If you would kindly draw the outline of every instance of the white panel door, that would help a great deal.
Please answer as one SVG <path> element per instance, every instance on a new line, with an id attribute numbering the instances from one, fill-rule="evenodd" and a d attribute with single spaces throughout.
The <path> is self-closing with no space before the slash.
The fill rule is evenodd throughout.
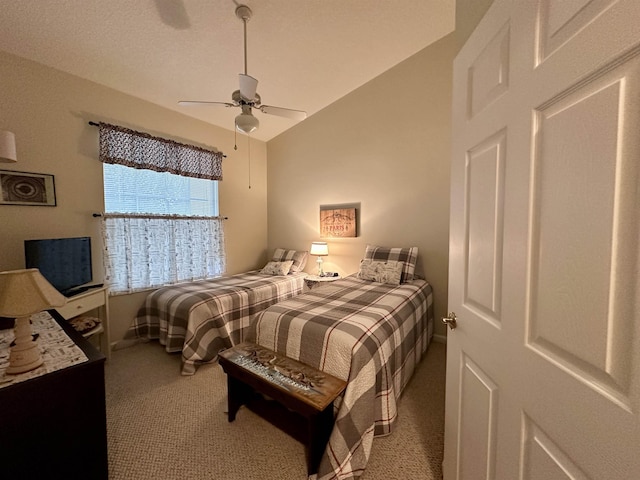
<path id="1" fill-rule="evenodd" d="M 457 326 L 448 330 L 444 479 L 558 480 L 563 479 L 640 480 L 640 80 L 640 0 L 496 0 L 457 57 L 454 66 L 452 193 L 451 201 L 449 310 L 456 313 Z"/>

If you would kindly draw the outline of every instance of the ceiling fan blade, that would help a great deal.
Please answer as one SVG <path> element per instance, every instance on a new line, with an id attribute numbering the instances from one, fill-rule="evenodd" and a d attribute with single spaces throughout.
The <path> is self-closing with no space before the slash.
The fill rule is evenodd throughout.
<path id="1" fill-rule="evenodd" d="M 257 90 L 258 80 L 248 75 L 244 74 L 239 74 L 239 78 L 240 92 L 243 97 L 247 100 L 252 101 L 255 99 Z"/>
<path id="2" fill-rule="evenodd" d="M 233 107 L 237 106 L 232 103 L 224 102 L 202 101 L 187 101 L 183 100 L 178 102 L 179 105 L 184 106 L 210 105 L 218 105 L 228 107 Z"/>
<path id="3" fill-rule="evenodd" d="M 191 24 L 183 0 L 154 0 L 156 9 L 163 23 L 177 30 L 184 30 L 190 28 Z"/>
<path id="4" fill-rule="evenodd" d="M 307 117 L 307 113 L 304 111 L 289 109 L 285 108 L 266 105 L 261 105 L 263 106 L 258 107 L 263 113 L 275 115 L 296 120 L 301 121 Z"/>

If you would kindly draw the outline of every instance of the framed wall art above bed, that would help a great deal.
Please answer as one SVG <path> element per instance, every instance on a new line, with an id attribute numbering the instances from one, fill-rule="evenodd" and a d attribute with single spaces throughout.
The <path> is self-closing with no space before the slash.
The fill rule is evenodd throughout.
<path id="1" fill-rule="evenodd" d="M 359 218 L 360 204 L 324 205 L 320 205 L 320 238 L 352 238 L 358 236 L 359 228 Z"/>

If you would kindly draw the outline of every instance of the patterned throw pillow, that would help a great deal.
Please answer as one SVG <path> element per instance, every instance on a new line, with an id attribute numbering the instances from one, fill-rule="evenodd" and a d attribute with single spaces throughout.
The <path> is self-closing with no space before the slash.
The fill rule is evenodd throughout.
<path id="1" fill-rule="evenodd" d="M 283 276 L 288 274 L 293 264 L 292 260 L 287 261 L 277 262 L 272 261 L 267 263 L 263 269 L 259 272 L 262 273 L 272 275 L 279 275 Z"/>
<path id="2" fill-rule="evenodd" d="M 289 272 L 290 273 L 302 272 L 305 266 L 307 262 L 308 252 L 306 251 L 286 250 L 281 248 L 277 248 L 274 252 L 272 259 L 272 261 L 277 262 L 292 260 L 293 264 Z"/>
<path id="3" fill-rule="evenodd" d="M 403 264 L 397 261 L 378 261 L 369 259 L 365 259 L 361 261 L 359 272 L 357 276 L 362 279 L 375 281 L 375 282 L 395 285 L 399 285 L 401 283 L 401 279 Z"/>
<path id="4" fill-rule="evenodd" d="M 396 261 L 403 264 L 402 272 L 401 283 L 405 283 L 414 279 L 414 274 L 418 253 L 418 247 L 403 248 L 395 247 L 382 247 L 370 245 L 367 245 L 364 258 L 365 259 L 375 260 L 384 262 L 389 261 Z"/>

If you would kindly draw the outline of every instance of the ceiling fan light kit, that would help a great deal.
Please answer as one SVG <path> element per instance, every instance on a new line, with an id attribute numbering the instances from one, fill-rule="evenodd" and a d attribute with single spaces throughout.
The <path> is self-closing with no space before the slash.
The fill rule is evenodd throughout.
<path id="1" fill-rule="evenodd" d="M 238 130 L 246 134 L 249 134 L 254 131 L 259 127 L 259 121 L 256 117 L 251 114 L 249 107 L 243 106 L 243 113 L 235 117 L 235 125 Z M 245 113 L 245 107 L 249 111 Z"/>
<path id="2" fill-rule="evenodd" d="M 235 117 L 235 129 L 243 133 L 248 134 L 256 130 L 259 126 L 259 120 L 252 114 L 252 109 L 255 108 L 266 114 L 269 114 L 300 121 L 305 119 L 307 115 L 304 111 L 265 105 L 261 105 L 261 99 L 257 91 L 258 80 L 247 74 L 247 22 L 251 19 L 252 13 L 251 9 L 245 5 L 239 5 L 235 11 L 235 15 L 243 22 L 244 32 L 244 73 L 239 74 L 239 90 L 232 92 L 232 102 L 198 101 L 178 101 L 179 105 L 185 106 L 192 105 L 216 105 L 228 107 L 241 107 L 242 113 Z"/>

